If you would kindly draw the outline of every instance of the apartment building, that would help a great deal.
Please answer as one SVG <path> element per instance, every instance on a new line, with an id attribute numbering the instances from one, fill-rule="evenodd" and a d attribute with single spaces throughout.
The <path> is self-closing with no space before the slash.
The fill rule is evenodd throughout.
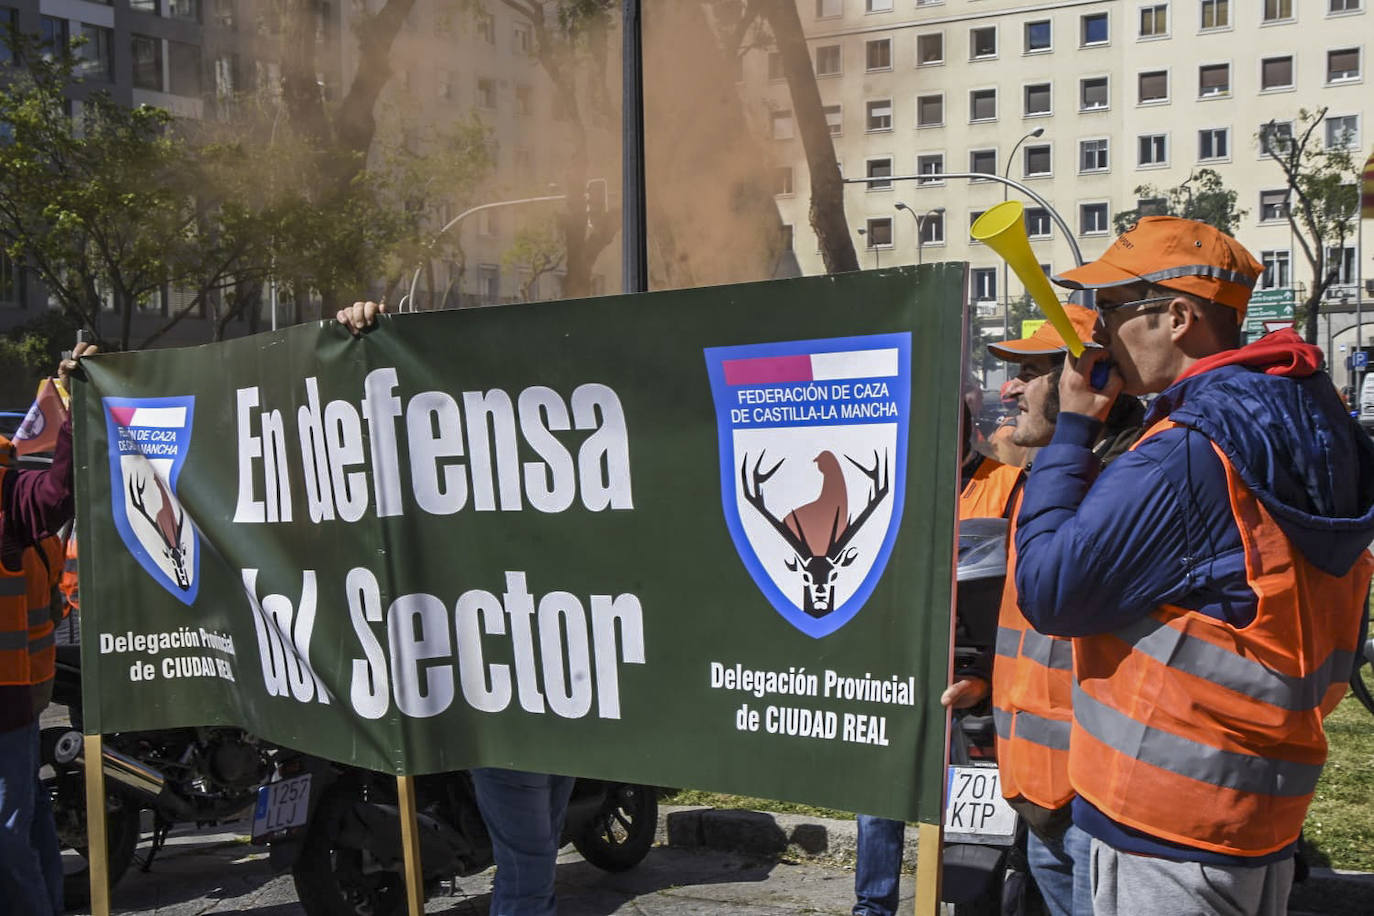
<path id="1" fill-rule="evenodd" d="M 1366 87 L 1366 51 L 1374 32 L 1364 0 L 797 0 L 837 154 L 845 177 L 877 179 L 846 187 L 846 210 L 865 266 L 940 260 L 969 261 L 972 297 L 983 319 L 999 321 L 1003 302 L 1024 292 L 1014 275 L 1006 283 L 999 256 L 968 238 L 970 222 L 1007 192 L 997 182 L 960 180 L 884 181 L 893 176 L 963 172 L 998 173 L 1024 183 L 1052 205 L 1068 228 L 1027 199 L 1027 229 L 1039 261 L 1058 270 L 1073 265 L 1070 235 L 1088 260 L 1100 254 L 1113 238 L 1112 216 L 1141 204 L 1136 187 L 1171 188 L 1202 166 L 1217 170 L 1247 213 L 1236 235 L 1267 265 L 1261 288 L 1280 291 L 1311 282 L 1283 214 L 1284 184 L 1278 165 L 1262 156 L 1256 135 L 1273 119 L 1277 131 L 1290 131 L 1301 109 L 1330 109 L 1319 141 L 1368 149 L 1366 121 L 1374 102 Z M 760 118 L 776 140 L 777 202 L 805 272 L 820 272 L 820 258 L 806 216 L 809 197 L 807 172 L 777 54 L 758 52 L 745 61 L 745 91 L 761 99 Z M 1341 253 L 1342 283 L 1332 296 L 1354 298 L 1360 261 L 1353 242 Z M 1363 277 L 1374 277 L 1369 258 L 1363 259 Z"/>

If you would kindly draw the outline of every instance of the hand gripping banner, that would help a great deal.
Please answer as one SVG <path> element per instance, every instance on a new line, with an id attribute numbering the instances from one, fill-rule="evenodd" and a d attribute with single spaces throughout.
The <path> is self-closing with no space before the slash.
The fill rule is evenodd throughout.
<path id="1" fill-rule="evenodd" d="M 358 340 L 330 320 L 191 349 L 98 355 L 75 392 L 86 727 L 93 733 L 224 724 L 329 758 L 403 775 L 494 765 L 775 797 L 934 823 L 938 822 L 945 719 L 937 699 L 947 676 L 958 449 L 963 265 L 932 267 L 509 307 L 389 316 Z"/>

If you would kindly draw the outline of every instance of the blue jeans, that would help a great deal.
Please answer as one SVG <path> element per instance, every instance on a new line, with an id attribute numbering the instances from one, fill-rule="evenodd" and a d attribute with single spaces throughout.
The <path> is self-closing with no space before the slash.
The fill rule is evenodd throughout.
<path id="1" fill-rule="evenodd" d="M 858 815 L 857 858 L 855 881 L 855 904 L 852 910 L 853 916 L 893 916 L 898 906 L 900 883 L 900 871 L 903 854 L 904 822 L 865 815 Z"/>
<path id="2" fill-rule="evenodd" d="M 490 907 L 490 916 L 555 916 L 554 878 L 556 862 L 564 820 L 574 781 L 571 777 L 492 768 L 478 768 L 471 771 L 478 805 L 491 839 L 496 867 Z"/>
<path id="3" fill-rule="evenodd" d="M 36 721 L 30 725 L 0 734 L 0 913 L 32 914 L 38 916 L 61 913 L 63 909 L 60 849 L 49 796 L 39 781 L 39 726 Z"/>
<path id="4" fill-rule="evenodd" d="M 1091 877 L 1091 837 L 1072 823 L 1062 835 L 1049 841 L 1043 841 L 1033 831 L 1028 834 L 1027 857 L 1031 873 L 1051 916 L 1089 916 L 1093 913 Z"/>

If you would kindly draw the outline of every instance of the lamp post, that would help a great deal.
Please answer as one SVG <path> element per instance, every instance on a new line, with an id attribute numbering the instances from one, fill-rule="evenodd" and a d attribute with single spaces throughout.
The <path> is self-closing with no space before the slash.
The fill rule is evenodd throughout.
<path id="1" fill-rule="evenodd" d="M 855 231 L 860 237 L 861 242 L 866 243 L 868 248 L 873 251 L 875 259 L 875 270 L 880 266 L 879 259 L 879 252 L 876 245 L 872 244 L 870 239 L 867 238 L 867 230 L 863 228 L 859 228 Z"/>
<path id="2" fill-rule="evenodd" d="M 1004 259 L 1002 273 L 1004 301 L 1004 339 L 1008 339 L 1010 335 L 1009 318 L 1010 309 L 1009 268 Z M 1003 173 L 1003 178 L 1008 178 L 1018 150 L 1026 140 L 1041 137 L 1044 133 L 1044 127 L 1038 127 L 1021 137 L 1013 147 Z M 1004 183 L 1003 188 L 1004 203 L 1008 198 L 1009 186 Z"/>
<path id="3" fill-rule="evenodd" d="M 943 206 L 934 208 L 923 214 L 918 214 L 904 202 L 896 202 L 895 209 L 908 211 L 915 219 L 917 230 L 917 261 L 918 267 L 922 262 L 924 235 L 924 227 L 926 220 L 933 216 L 937 218 L 941 217 L 946 210 Z"/>

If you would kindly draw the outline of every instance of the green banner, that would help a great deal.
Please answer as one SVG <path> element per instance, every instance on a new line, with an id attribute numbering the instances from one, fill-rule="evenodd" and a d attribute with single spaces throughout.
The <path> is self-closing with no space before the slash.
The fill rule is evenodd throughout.
<path id="1" fill-rule="evenodd" d="M 945 718 L 937 699 L 947 677 L 955 505 L 963 265 L 938 265 L 840 276 L 486 309 L 394 315 L 357 340 L 332 320 L 192 349 L 104 355 L 86 361 L 87 381 L 76 389 L 78 504 L 87 729 L 92 733 L 234 723 L 268 740 L 386 772 L 423 773 L 492 765 L 760 795 L 935 823 L 940 806 Z"/>

